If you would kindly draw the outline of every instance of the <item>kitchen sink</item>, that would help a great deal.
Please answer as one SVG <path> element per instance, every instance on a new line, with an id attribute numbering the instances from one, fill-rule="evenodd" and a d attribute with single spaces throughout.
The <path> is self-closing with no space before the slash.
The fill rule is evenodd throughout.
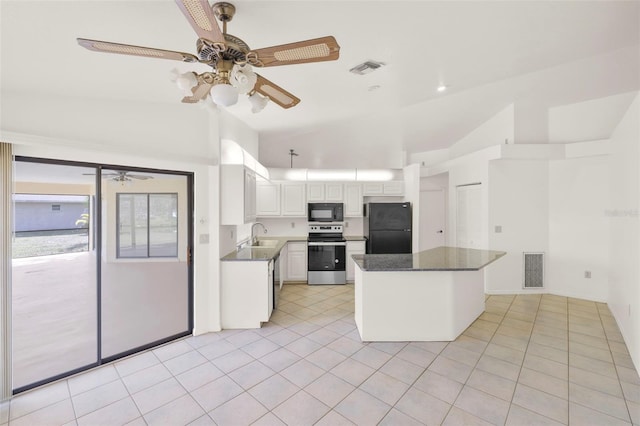
<path id="1" fill-rule="evenodd" d="M 277 246 L 279 242 L 279 240 L 265 239 L 260 239 L 255 242 L 250 246 L 252 247 L 256 247 L 271 248 Z"/>

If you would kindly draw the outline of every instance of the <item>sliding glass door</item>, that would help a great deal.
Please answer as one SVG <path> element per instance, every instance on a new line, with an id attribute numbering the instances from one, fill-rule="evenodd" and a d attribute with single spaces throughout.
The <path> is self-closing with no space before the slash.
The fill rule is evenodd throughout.
<path id="1" fill-rule="evenodd" d="M 98 363 L 98 291 L 96 269 L 96 253 L 93 243 L 93 208 L 96 190 L 96 168 L 19 161 L 15 163 L 14 226 L 12 272 L 13 388 L 19 390 Z"/>
<path id="2" fill-rule="evenodd" d="M 186 173 L 141 169 L 122 169 L 118 167 L 24 158 L 15 161 L 14 224 L 12 280 L 13 384 L 14 392 L 19 392 L 129 354 L 191 333 L 193 320 L 191 247 L 192 223 L 192 176 Z"/>
<path id="3" fill-rule="evenodd" d="M 187 176 L 164 173 L 144 173 L 127 170 L 105 170 L 102 175 L 102 244 L 103 252 L 101 257 L 102 297 L 102 357 L 108 360 L 186 333 L 190 330 L 189 253 L 189 185 Z"/>

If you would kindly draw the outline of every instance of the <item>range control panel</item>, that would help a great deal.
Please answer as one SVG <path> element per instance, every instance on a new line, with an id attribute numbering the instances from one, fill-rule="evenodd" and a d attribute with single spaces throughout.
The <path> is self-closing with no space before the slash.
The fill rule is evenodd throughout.
<path id="1" fill-rule="evenodd" d="M 343 231 L 343 225 L 309 225 L 309 233 L 342 233 Z"/>

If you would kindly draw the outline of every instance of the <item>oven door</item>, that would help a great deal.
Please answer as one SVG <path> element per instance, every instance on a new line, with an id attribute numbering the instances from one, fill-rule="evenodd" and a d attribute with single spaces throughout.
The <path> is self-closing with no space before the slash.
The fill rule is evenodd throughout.
<path id="1" fill-rule="evenodd" d="M 309 285 L 329 285 L 346 284 L 346 242 L 309 242 L 308 244 L 308 263 L 307 280 Z"/>

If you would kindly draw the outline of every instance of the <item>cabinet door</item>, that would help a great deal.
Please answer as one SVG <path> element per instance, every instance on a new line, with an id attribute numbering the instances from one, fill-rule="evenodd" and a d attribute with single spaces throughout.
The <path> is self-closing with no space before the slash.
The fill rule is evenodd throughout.
<path id="1" fill-rule="evenodd" d="M 383 185 L 383 191 L 384 195 L 403 195 L 404 193 L 404 182 L 400 181 L 391 181 L 389 182 L 385 182 Z"/>
<path id="2" fill-rule="evenodd" d="M 347 258 L 346 277 L 347 281 L 354 281 L 355 277 L 355 263 L 351 256 L 355 254 L 365 254 L 365 241 L 347 241 L 347 252 L 346 254 Z"/>
<path id="3" fill-rule="evenodd" d="M 250 215 L 246 208 L 246 204 L 251 200 L 247 193 L 246 188 L 251 186 L 250 179 L 246 172 L 252 172 L 246 169 L 241 165 L 223 165 L 221 168 L 221 204 L 221 225 L 238 225 L 246 223 L 247 219 Z M 253 218 L 255 220 L 255 213 Z"/>
<path id="4" fill-rule="evenodd" d="M 307 244 L 302 242 L 300 243 L 289 243 L 287 249 L 287 279 L 290 281 L 306 281 L 307 277 Z"/>
<path id="5" fill-rule="evenodd" d="M 354 183 L 352 184 L 345 184 L 344 211 L 344 215 L 347 217 L 362 217 L 363 213 L 363 203 L 362 188 L 361 184 Z"/>
<path id="6" fill-rule="evenodd" d="M 325 185 L 322 183 L 307 183 L 307 202 L 320 202 L 325 201 Z"/>
<path id="7" fill-rule="evenodd" d="M 306 217 L 306 199 L 305 195 L 306 189 L 306 184 L 302 183 L 284 183 L 281 185 L 282 207 L 281 214 L 284 216 L 291 216 Z"/>
<path id="8" fill-rule="evenodd" d="M 363 195 L 366 196 L 370 196 L 383 195 L 384 191 L 382 182 L 368 182 L 363 184 Z"/>
<path id="9" fill-rule="evenodd" d="M 325 197 L 326 201 L 335 202 L 343 202 L 343 185 L 340 183 L 327 183 L 325 186 Z"/>
<path id="10" fill-rule="evenodd" d="M 254 172 L 248 169 L 245 169 L 244 174 L 244 223 L 255 222 L 256 218 L 256 177 Z"/>
<path id="11" fill-rule="evenodd" d="M 281 210 L 280 184 L 262 181 L 257 183 L 256 188 L 256 197 L 257 201 L 256 213 L 258 217 L 271 216 L 280 216 Z"/>

